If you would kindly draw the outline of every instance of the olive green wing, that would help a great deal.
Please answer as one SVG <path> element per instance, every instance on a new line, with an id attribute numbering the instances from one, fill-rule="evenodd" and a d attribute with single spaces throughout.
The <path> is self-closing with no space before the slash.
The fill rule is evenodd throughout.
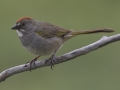
<path id="1" fill-rule="evenodd" d="M 62 37 L 71 31 L 63 28 L 61 28 L 59 27 L 51 24 L 49 23 L 43 22 L 45 23 L 41 23 L 39 24 L 43 27 L 38 27 L 41 28 L 35 31 L 39 36 L 41 36 L 45 38 L 49 38 L 57 36 L 58 37 Z"/>

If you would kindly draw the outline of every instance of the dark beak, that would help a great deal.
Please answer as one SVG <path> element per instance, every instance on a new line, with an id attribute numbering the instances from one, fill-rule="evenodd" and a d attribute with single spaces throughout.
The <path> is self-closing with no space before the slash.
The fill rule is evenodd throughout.
<path id="1" fill-rule="evenodd" d="M 16 24 L 10 29 L 14 30 L 19 29 L 19 26 Z"/>

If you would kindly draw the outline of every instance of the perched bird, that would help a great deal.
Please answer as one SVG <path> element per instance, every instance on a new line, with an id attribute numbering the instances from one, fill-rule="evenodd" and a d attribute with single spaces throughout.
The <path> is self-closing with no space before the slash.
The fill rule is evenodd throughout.
<path id="1" fill-rule="evenodd" d="M 51 55 L 51 57 L 47 60 L 49 61 L 50 59 L 51 65 L 51 70 L 54 63 L 54 56 L 57 51 L 63 44 L 65 42 L 69 39 L 75 36 L 82 34 L 87 34 L 103 32 L 113 32 L 113 30 L 108 28 L 99 29 L 87 30 L 79 31 L 75 31 L 67 29 L 54 25 L 50 24 L 50 23 L 38 21 L 33 19 L 29 17 L 25 17 L 18 19 L 16 23 L 11 29 L 16 30 L 16 31 L 18 34 L 20 40 L 22 44 L 27 50 L 36 55 L 39 55 L 31 61 L 30 62 L 30 71 L 31 69 L 31 64 L 34 63 L 35 65 L 35 61 L 41 56 L 47 55 Z"/>

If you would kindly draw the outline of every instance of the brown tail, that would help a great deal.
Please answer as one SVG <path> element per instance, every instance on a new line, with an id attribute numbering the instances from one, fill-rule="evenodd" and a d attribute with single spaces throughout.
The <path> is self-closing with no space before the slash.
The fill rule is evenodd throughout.
<path id="1" fill-rule="evenodd" d="M 111 29 L 109 28 L 104 28 L 102 29 L 96 29 L 90 30 L 76 31 L 72 31 L 64 36 L 64 41 L 65 41 L 77 35 L 82 34 L 90 34 L 94 33 L 107 32 L 105 33 L 115 32 Z"/>
<path id="2" fill-rule="evenodd" d="M 99 29 L 89 30 L 77 31 L 73 31 L 72 34 L 74 36 L 81 34 L 90 34 L 94 33 L 107 32 L 105 33 L 115 32 L 111 29 L 109 28 L 105 28 L 103 29 Z"/>

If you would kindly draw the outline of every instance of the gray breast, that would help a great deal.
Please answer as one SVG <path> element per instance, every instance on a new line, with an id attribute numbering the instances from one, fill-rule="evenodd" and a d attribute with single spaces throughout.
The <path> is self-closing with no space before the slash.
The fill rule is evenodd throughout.
<path id="1" fill-rule="evenodd" d="M 29 35 L 27 35 L 23 37 L 20 37 L 21 42 L 22 44 L 27 50 L 36 55 L 47 55 L 51 54 L 56 50 L 60 48 L 60 47 L 63 43 L 63 42 L 62 38 L 58 37 L 55 37 L 46 39 L 37 35 L 33 34 Z"/>

